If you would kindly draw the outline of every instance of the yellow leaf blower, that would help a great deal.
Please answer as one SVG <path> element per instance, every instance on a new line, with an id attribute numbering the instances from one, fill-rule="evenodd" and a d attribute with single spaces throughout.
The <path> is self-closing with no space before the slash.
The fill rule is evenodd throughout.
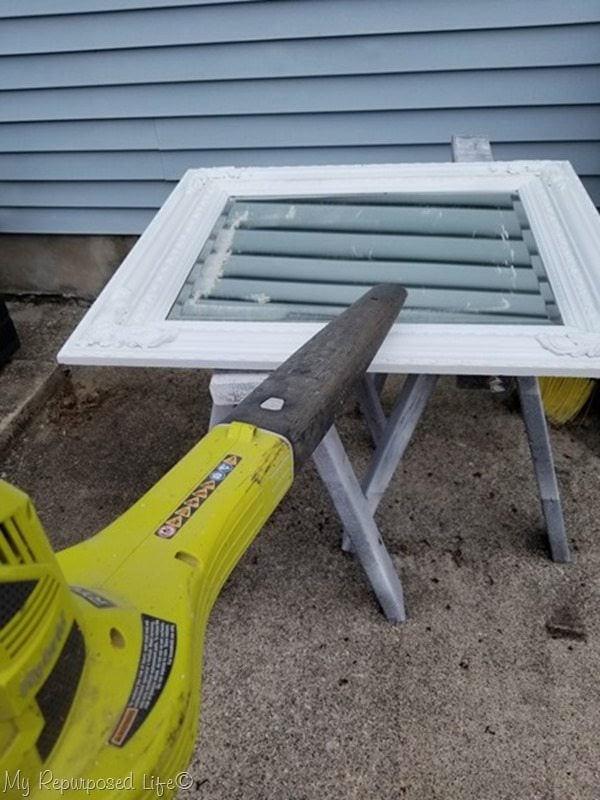
<path id="1" fill-rule="evenodd" d="M 54 555 L 27 495 L 0 480 L 0 793 L 7 798 L 55 796 L 138 798 L 152 796 L 172 797 L 180 786 L 179 776 L 189 763 L 196 734 L 200 696 L 202 644 L 209 612 L 226 578 L 292 484 L 295 470 L 309 457 L 326 432 L 347 393 L 367 369 L 405 300 L 406 292 L 398 286 L 376 286 L 310 340 L 242 402 L 224 424 L 218 425 L 123 515 L 91 539 Z"/>

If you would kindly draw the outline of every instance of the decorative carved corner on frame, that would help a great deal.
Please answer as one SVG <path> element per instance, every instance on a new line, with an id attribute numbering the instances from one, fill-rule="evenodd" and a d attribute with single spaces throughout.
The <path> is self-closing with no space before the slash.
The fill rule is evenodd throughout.
<path id="1" fill-rule="evenodd" d="M 132 347 L 146 349 L 159 347 L 176 339 L 178 332 L 169 332 L 159 325 L 146 324 L 132 325 L 128 324 L 134 296 L 132 290 L 121 287 L 114 292 L 107 305 L 109 310 L 101 312 L 93 321 L 91 325 L 83 330 L 77 341 L 77 347 L 97 346 L 104 347 L 119 348 Z"/>
<path id="2" fill-rule="evenodd" d="M 553 334 L 541 334 L 536 337 L 539 344 L 545 349 L 559 356 L 600 358 L 600 335 L 582 331 L 577 333 Z"/>

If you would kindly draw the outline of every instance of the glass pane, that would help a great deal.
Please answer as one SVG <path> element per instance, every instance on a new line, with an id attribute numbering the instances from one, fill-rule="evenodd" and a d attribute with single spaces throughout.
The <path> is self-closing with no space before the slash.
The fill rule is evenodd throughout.
<path id="1" fill-rule="evenodd" d="M 561 323 L 548 278 L 522 205 L 516 193 L 386 194 L 291 198 L 231 198 L 195 263 L 171 311 L 169 319 L 278 320 L 322 320 L 337 315 L 373 284 L 384 282 L 400 283 L 409 290 L 402 318 L 405 322 L 543 324 Z"/>

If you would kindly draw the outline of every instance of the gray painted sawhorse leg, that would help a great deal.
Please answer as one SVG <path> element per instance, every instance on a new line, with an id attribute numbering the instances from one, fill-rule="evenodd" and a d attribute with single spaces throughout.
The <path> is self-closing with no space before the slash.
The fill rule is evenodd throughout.
<path id="1" fill-rule="evenodd" d="M 412 437 L 437 381 L 437 375 L 408 375 L 388 419 L 384 416 L 377 392 L 371 393 L 368 398 L 370 409 L 365 407 L 367 400 L 364 396 L 361 408 L 367 420 L 380 415 L 383 419 L 383 427 L 375 441 L 376 448 L 361 483 L 361 487 L 370 515 L 374 514 Z M 344 549 L 352 549 L 353 539 L 345 527 L 343 542 Z"/>
<path id="2" fill-rule="evenodd" d="M 570 561 L 570 551 L 564 523 L 558 485 L 555 472 L 549 435 L 541 398 L 538 379 L 534 376 L 521 377 L 517 380 L 522 412 L 531 453 L 552 557 L 554 561 L 565 562 Z M 485 137 L 461 136 L 452 136 L 453 160 L 457 162 L 492 161 L 493 155 L 490 143 Z"/>
<path id="3" fill-rule="evenodd" d="M 380 605 L 387 619 L 394 622 L 403 622 L 406 617 L 402 587 L 391 558 L 382 540 L 363 492 L 336 429 L 333 425 L 314 453 L 313 458 L 316 468 L 328 491 L 346 532 L 351 541 L 351 547 L 365 572 Z M 266 375 L 259 374 L 217 373 L 211 380 L 210 388 L 213 404 L 210 420 L 211 427 L 219 423 Z M 377 397 L 366 401 L 374 418 L 385 418 Z"/>
<path id="4" fill-rule="evenodd" d="M 326 486 L 344 528 L 344 535 L 351 544 L 348 548 L 355 554 L 366 574 L 381 607 L 388 620 L 398 622 L 404 621 L 406 617 L 403 594 L 401 583 L 390 556 L 384 544 L 360 485 L 335 426 L 332 426 L 313 455 L 314 463 L 321 478 Z"/>
<path id="5" fill-rule="evenodd" d="M 538 378 L 533 377 L 518 377 L 517 380 L 522 412 L 536 477 L 552 558 L 556 562 L 568 562 L 570 558 L 570 550 L 565 528 L 557 480 L 555 472 L 550 440 L 540 392 Z"/>
<path id="6" fill-rule="evenodd" d="M 357 388 L 357 392 L 360 408 L 374 443 L 378 444 L 383 434 L 387 421 L 379 400 L 379 396 L 385 381 L 386 376 L 382 374 L 375 375 L 368 373 L 364 377 Z"/>

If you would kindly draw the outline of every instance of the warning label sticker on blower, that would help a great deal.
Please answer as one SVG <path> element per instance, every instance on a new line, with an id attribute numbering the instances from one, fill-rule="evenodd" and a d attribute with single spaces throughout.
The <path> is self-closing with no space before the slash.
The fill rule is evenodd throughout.
<path id="1" fill-rule="evenodd" d="M 212 470 L 204 479 L 182 502 L 169 518 L 155 531 L 155 535 L 161 538 L 169 539 L 176 535 L 185 524 L 208 498 L 229 475 L 241 461 L 241 455 L 229 454 L 218 464 Z"/>
<path id="2" fill-rule="evenodd" d="M 175 656 L 177 628 L 175 624 L 149 615 L 142 615 L 142 643 L 139 664 L 134 684 L 125 710 L 110 739 L 110 745 L 123 746 L 139 728 L 154 706 L 167 682 Z"/>

